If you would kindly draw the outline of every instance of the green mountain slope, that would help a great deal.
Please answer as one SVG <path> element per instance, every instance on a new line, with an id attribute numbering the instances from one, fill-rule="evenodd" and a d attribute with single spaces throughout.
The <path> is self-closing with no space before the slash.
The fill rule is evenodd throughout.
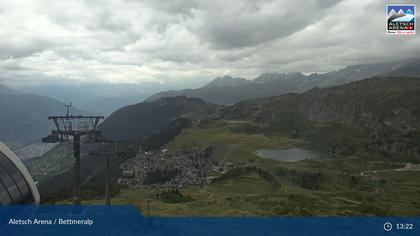
<path id="1" fill-rule="evenodd" d="M 181 117 L 185 117 L 195 119 L 200 119 L 205 118 L 215 113 L 218 109 L 218 105 L 209 104 L 197 98 L 178 97 L 174 98 L 163 98 L 156 101 L 139 103 L 134 105 L 124 107 L 111 114 L 100 126 L 103 135 L 109 139 L 120 140 L 125 140 L 140 139 L 147 135 L 147 134 L 156 132 L 168 125 L 174 120 Z"/>

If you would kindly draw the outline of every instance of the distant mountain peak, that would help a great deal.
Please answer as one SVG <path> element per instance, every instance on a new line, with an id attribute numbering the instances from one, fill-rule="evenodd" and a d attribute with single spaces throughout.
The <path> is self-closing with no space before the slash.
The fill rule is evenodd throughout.
<path id="1" fill-rule="evenodd" d="M 153 101 L 149 101 L 149 102 L 154 103 L 161 105 L 166 105 L 170 103 L 180 105 L 193 102 L 205 104 L 206 102 L 203 100 L 199 98 L 186 96 L 184 95 L 180 95 L 182 96 L 170 97 L 162 97 L 158 99 Z"/>
<path id="2" fill-rule="evenodd" d="M 204 86 L 207 87 L 234 87 L 240 85 L 249 83 L 249 81 L 245 79 L 241 78 L 235 78 L 231 76 L 227 75 L 224 75 L 226 76 L 216 78 L 206 85 Z"/>
<path id="3" fill-rule="evenodd" d="M 5 85 L 0 84 L 0 94 L 19 94 L 19 92 L 18 91 L 11 88 Z"/>
<path id="4" fill-rule="evenodd" d="M 294 72 L 284 73 L 274 72 L 272 73 L 264 73 L 257 77 L 254 81 L 257 83 L 267 83 L 278 80 L 288 80 L 293 79 L 297 77 L 307 77 L 300 72 Z"/>

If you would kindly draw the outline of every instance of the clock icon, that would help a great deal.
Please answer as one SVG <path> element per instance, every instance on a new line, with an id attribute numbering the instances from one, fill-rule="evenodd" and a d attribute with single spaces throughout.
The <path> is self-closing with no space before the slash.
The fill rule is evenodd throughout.
<path id="1" fill-rule="evenodd" d="M 383 226 L 384 230 L 388 232 L 391 231 L 393 226 L 392 225 L 390 222 L 386 222 Z"/>

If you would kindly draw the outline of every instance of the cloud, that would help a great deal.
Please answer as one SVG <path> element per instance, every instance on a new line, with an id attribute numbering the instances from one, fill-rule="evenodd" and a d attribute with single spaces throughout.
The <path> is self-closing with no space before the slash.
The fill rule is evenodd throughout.
<path id="1" fill-rule="evenodd" d="M 203 1 L 193 0 L 181 0 L 163 1 L 147 0 L 143 2 L 145 2 L 146 6 L 154 9 L 158 11 L 164 12 L 171 15 L 177 15 L 192 16 L 193 12 L 198 8 L 199 8 Z"/>
<path id="2" fill-rule="evenodd" d="M 293 33 L 300 30 L 306 26 L 315 22 L 327 14 L 329 9 L 341 1 L 307 1 L 303 0 L 287 1 L 240 1 L 240 5 L 237 1 L 212 1 L 211 4 L 206 4 L 203 8 L 198 11 L 197 15 L 202 17 L 202 23 L 197 30 L 207 40 L 211 42 L 214 47 L 223 49 L 227 48 L 250 47 L 288 36 Z"/>
<path id="3" fill-rule="evenodd" d="M 385 2 L 374 0 L 359 1 L 355 0 L 245 0 L 241 1 L 227 0 L 176 0 L 170 1 L 138 0 L 58 1 L 36 0 L 30 1 L 16 0 L 0 3 L 0 70 L 1 78 L 18 83 L 43 83 L 60 80 L 85 82 L 170 83 L 184 83 L 187 88 L 190 81 L 207 79 L 226 74 L 252 78 L 263 72 L 278 71 L 290 72 L 297 71 L 308 72 L 337 70 L 347 65 L 388 61 L 418 56 L 420 52 L 420 39 L 416 36 L 388 36 L 385 30 Z"/>
<path id="4" fill-rule="evenodd" d="M 41 39 L 24 37 L 20 38 L 19 37 L 15 38 L 11 38 L 4 37 L 0 42 L 0 55 L 2 55 L 2 58 L 22 58 L 30 56 L 38 52 L 41 52 L 46 49 L 52 47 L 53 43 Z"/>

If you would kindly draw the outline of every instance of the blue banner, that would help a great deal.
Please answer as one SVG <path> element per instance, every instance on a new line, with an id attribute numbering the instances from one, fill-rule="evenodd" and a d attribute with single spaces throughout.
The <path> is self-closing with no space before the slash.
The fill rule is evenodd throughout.
<path id="1" fill-rule="evenodd" d="M 134 235 L 240 235 L 337 235 L 343 236 L 348 235 L 367 235 L 371 236 L 378 235 L 420 235 L 420 217 L 145 217 L 133 206 L 78 206 L 0 206 L 0 235 L 36 236 L 41 235 L 80 236 L 85 235 L 94 236 L 119 235 L 117 236 Z"/>

